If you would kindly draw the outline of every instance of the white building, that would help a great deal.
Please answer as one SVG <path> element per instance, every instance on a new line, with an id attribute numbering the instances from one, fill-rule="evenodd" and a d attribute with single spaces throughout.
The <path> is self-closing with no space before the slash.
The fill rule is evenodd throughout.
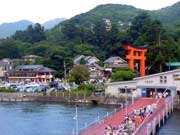
<path id="1" fill-rule="evenodd" d="M 173 96 L 178 95 L 180 95 L 180 69 L 175 69 L 177 70 L 173 70 L 169 71 L 146 76 L 142 77 L 135 78 L 131 81 L 117 82 L 108 83 L 107 86 L 105 93 L 108 94 L 115 95 L 113 96 L 124 95 L 125 93 L 126 88 L 129 95 L 133 95 L 135 97 L 151 97 L 164 92 L 165 91 L 169 92 L 167 93 Z"/>

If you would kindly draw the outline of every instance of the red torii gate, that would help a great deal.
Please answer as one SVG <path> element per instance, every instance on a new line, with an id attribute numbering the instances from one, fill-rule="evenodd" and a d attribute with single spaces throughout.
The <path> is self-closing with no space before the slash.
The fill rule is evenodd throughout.
<path id="1" fill-rule="evenodd" d="M 128 51 L 128 54 L 126 55 L 126 59 L 128 59 L 129 68 L 132 70 L 134 70 L 134 60 L 140 60 L 140 76 L 145 76 L 145 62 L 146 58 L 145 54 L 147 50 L 147 46 L 139 46 L 139 47 L 127 44 L 126 44 L 122 47 L 124 47 L 124 49 Z"/>

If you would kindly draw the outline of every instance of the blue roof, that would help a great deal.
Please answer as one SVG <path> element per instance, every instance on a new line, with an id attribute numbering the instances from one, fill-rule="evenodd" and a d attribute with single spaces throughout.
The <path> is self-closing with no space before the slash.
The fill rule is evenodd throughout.
<path id="1" fill-rule="evenodd" d="M 166 66 L 179 67 L 180 67 L 180 62 L 170 62 L 166 63 Z"/>

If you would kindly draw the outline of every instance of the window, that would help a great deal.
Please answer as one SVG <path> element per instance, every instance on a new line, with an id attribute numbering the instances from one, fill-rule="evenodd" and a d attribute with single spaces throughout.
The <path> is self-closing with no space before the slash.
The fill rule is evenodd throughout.
<path id="1" fill-rule="evenodd" d="M 122 93 L 126 93 L 126 90 L 123 88 L 119 88 L 119 92 Z M 131 89 L 127 89 L 127 93 L 131 93 Z"/>
<path id="2" fill-rule="evenodd" d="M 160 83 L 167 83 L 167 76 L 160 76 Z"/>

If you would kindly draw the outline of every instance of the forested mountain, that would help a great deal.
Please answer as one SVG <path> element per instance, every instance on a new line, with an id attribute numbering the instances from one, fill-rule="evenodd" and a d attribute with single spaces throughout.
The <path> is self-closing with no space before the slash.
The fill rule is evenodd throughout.
<path id="1" fill-rule="evenodd" d="M 156 73 L 165 70 L 165 62 L 180 61 L 180 29 L 179 25 L 175 25 L 178 21 L 179 16 L 180 2 L 170 7 L 154 11 L 148 11 L 135 8 L 131 6 L 114 4 L 101 5 L 90 11 L 76 16 L 57 25 L 53 29 L 46 30 L 39 24 L 30 25 L 24 30 L 17 31 L 9 38 L 0 40 L 0 58 L 8 57 L 11 58 L 18 58 L 24 55 L 33 54 L 41 56 L 41 59 L 38 60 L 36 64 L 42 64 L 58 71 L 56 76 L 63 77 L 64 62 L 66 65 L 67 71 L 71 69 L 73 56 L 74 57 L 81 54 L 86 55 L 96 56 L 102 61 L 111 56 L 119 56 L 124 58 L 126 53 L 122 46 L 126 42 L 137 46 L 144 45 L 149 45 L 147 54 L 147 61 L 146 65 L 149 69 L 148 73 Z M 168 16 L 167 18 L 160 15 L 160 13 Z M 168 20 L 170 16 L 172 23 Z"/>
<path id="2" fill-rule="evenodd" d="M 50 29 L 54 27 L 56 25 L 57 25 L 62 22 L 66 20 L 66 18 L 55 18 L 57 19 L 50 20 L 42 24 L 43 25 L 45 29 Z"/>
<path id="3" fill-rule="evenodd" d="M 163 8 L 159 10 L 151 11 L 150 13 L 153 18 L 156 19 L 160 20 L 163 24 L 170 27 L 174 27 L 175 25 L 179 25 L 180 23 L 180 2 L 177 3 L 171 6 L 164 8 Z"/>
<path id="4" fill-rule="evenodd" d="M 141 12 L 145 10 L 138 9 L 132 6 L 117 4 L 105 4 L 107 5 L 102 5 L 98 6 L 95 8 L 86 13 L 81 14 L 74 17 L 69 20 L 72 23 L 83 25 L 89 27 L 87 26 L 92 26 L 97 20 L 101 20 L 105 18 L 107 18 L 111 20 L 113 22 L 119 22 L 126 23 L 131 22 L 134 18 L 136 16 Z"/>
<path id="5" fill-rule="evenodd" d="M 33 22 L 26 20 L 21 20 L 21 21 L 9 23 L 4 23 L 0 25 L 0 38 L 4 38 L 13 34 L 18 30 L 24 30 L 28 27 L 26 26 L 33 24 Z"/>
<path id="6" fill-rule="evenodd" d="M 114 23 L 122 23 L 125 25 L 133 20 L 139 13 L 143 12 L 147 12 L 152 18 L 153 19 L 157 19 L 161 21 L 164 25 L 171 27 L 180 23 L 180 2 L 177 3 L 171 6 L 157 10 L 153 11 L 144 10 L 136 8 L 132 6 L 126 5 L 116 4 L 112 4 L 100 5 L 86 13 L 83 13 L 74 17 L 69 20 L 68 21 L 72 23 L 89 27 L 93 26 L 93 25 L 97 20 L 101 20 L 105 18 L 111 19 L 110 20 Z"/>

